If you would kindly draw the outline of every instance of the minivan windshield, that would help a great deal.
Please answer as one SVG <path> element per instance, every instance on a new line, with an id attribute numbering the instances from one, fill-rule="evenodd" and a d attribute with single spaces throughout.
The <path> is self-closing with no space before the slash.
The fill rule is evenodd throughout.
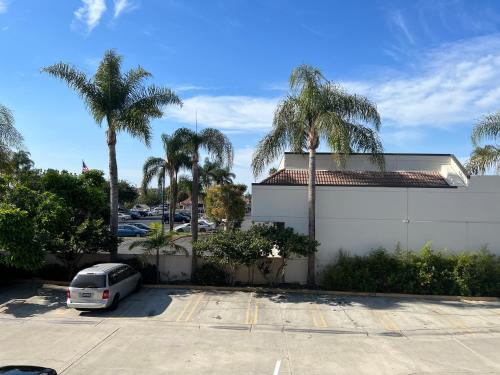
<path id="1" fill-rule="evenodd" d="M 106 275 L 88 274 L 78 274 L 71 282 L 70 286 L 76 288 L 102 288 L 106 287 Z"/>

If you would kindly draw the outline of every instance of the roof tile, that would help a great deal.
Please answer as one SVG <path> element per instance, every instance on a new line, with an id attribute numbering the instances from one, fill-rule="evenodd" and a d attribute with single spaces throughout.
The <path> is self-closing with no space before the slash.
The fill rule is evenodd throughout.
<path id="1" fill-rule="evenodd" d="M 434 171 L 392 171 L 388 172 L 368 171 L 331 171 L 321 170 L 316 172 L 316 185 L 342 186 L 403 187 L 422 187 L 429 188 L 433 187 L 438 188 L 447 187 L 451 187 L 439 173 Z M 262 181 L 261 184 L 270 185 L 307 185 L 309 172 L 306 170 L 282 169 Z"/>

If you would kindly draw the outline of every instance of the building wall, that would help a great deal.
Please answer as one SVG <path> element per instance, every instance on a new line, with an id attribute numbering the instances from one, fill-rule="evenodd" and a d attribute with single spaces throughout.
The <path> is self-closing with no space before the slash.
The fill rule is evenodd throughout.
<path id="1" fill-rule="evenodd" d="M 317 239 L 321 244 L 317 257 L 317 267 L 319 271 L 334 259 L 340 249 L 356 254 L 362 255 L 377 247 L 394 249 L 398 243 L 404 248 L 419 249 L 428 241 L 432 241 L 434 248 L 446 248 L 451 251 L 474 250 L 487 246 L 490 251 L 500 255 L 500 176 L 472 176 L 467 186 L 446 189 L 346 187 L 317 186 L 316 227 Z M 302 233 L 307 233 L 307 186 L 273 186 L 256 184 L 252 190 L 252 220 L 256 222 L 282 222 Z"/>

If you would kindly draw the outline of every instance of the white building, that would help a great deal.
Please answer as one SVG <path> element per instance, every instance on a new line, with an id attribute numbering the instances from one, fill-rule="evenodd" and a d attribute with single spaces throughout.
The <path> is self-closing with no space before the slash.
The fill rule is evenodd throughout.
<path id="1" fill-rule="evenodd" d="M 381 173 L 371 161 L 368 154 L 352 154 L 344 168 L 339 167 L 331 153 L 317 153 L 316 238 L 321 243 L 316 258 L 317 272 L 332 261 L 340 249 L 350 253 L 362 255 L 380 246 L 392 251 L 399 243 L 401 247 L 418 250 L 428 241 L 432 241 L 433 248 L 446 248 L 451 251 L 476 250 L 484 246 L 494 253 L 500 254 L 500 176 L 468 176 L 464 168 L 454 156 L 449 154 L 385 154 L 385 171 Z M 261 182 L 252 185 L 252 221 L 257 222 L 282 222 L 300 232 L 307 234 L 308 218 L 307 198 L 308 154 L 285 153 L 278 171 Z"/>

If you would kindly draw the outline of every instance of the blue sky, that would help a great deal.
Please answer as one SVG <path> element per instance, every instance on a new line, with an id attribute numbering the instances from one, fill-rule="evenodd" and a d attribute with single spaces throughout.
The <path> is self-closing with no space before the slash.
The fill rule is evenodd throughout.
<path id="1" fill-rule="evenodd" d="M 487 0 L 467 1 L 274 1 L 93 0 L 0 0 L 0 102 L 14 111 L 18 129 L 24 134 L 26 146 L 39 168 L 56 168 L 80 172 L 82 158 L 90 168 L 107 170 L 107 151 L 103 129 L 96 126 L 80 99 L 62 83 L 39 72 L 40 68 L 62 60 L 74 64 L 92 74 L 105 50 L 113 47 L 124 56 L 125 69 L 139 64 L 155 75 L 150 82 L 173 88 L 184 100 L 184 108 L 167 110 L 164 118 L 153 123 L 155 137 L 151 149 L 123 134 L 118 141 L 119 176 L 136 184 L 140 183 L 142 163 L 149 156 L 161 156 L 160 133 L 170 133 L 180 126 L 194 126 L 196 111 L 199 125 L 219 128 L 228 134 L 236 148 L 235 167 L 238 181 L 249 184 L 254 180 L 249 167 L 254 146 L 263 134 L 270 129 L 275 105 L 286 92 L 288 77 L 292 68 L 302 63 L 318 66 L 328 79 L 341 83 L 350 91 L 365 95 L 376 102 L 383 119 L 382 135 L 386 152 L 418 152 L 453 153 L 463 160 L 470 152 L 470 131 L 475 121 L 483 115 L 500 109 L 500 2 Z"/>

